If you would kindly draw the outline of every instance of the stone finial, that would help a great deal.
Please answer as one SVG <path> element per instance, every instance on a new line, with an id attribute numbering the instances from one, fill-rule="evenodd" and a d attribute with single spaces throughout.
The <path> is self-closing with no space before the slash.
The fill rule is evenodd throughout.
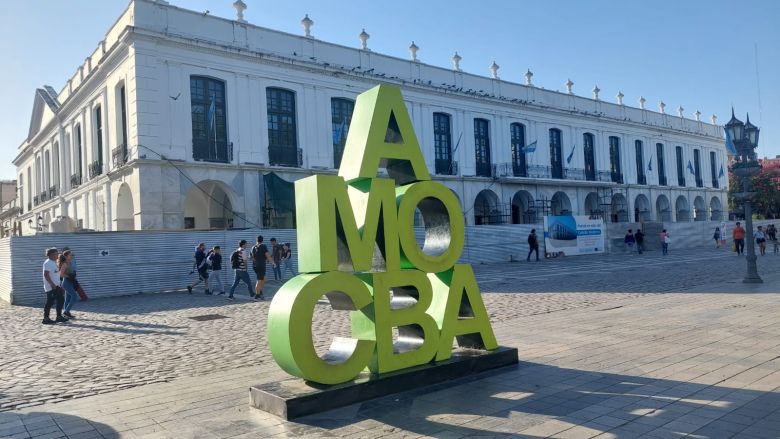
<path id="1" fill-rule="evenodd" d="M 246 23 L 246 20 L 244 18 L 244 12 L 247 8 L 247 5 L 241 0 L 236 0 L 233 4 L 233 6 L 236 10 L 236 21 L 242 23 Z"/>
<path id="2" fill-rule="evenodd" d="M 410 59 L 413 61 L 417 61 L 417 52 L 420 48 L 412 41 L 411 45 L 409 47 Z"/>
<path id="3" fill-rule="evenodd" d="M 303 28 L 304 32 L 304 36 L 307 37 L 311 38 L 312 37 L 311 32 L 311 28 L 314 24 L 314 21 L 309 18 L 308 14 L 305 14 L 305 17 L 300 22 Z"/>
<path id="4" fill-rule="evenodd" d="M 700 121 L 701 119 L 701 112 L 697 110 L 694 114 L 694 117 L 696 121 Z"/>
<path id="5" fill-rule="evenodd" d="M 567 81 L 565 84 L 567 91 L 568 94 L 573 94 L 572 88 L 574 84 L 572 80 L 571 82 L 571 79 L 567 79 Z"/>
<path id="6" fill-rule="evenodd" d="M 682 118 L 683 116 L 684 108 L 680 105 L 677 110 L 678 116 Z"/>
<path id="7" fill-rule="evenodd" d="M 595 85 L 592 91 L 594 100 L 599 100 L 599 93 L 601 90 L 599 89 L 597 85 Z"/>
<path id="8" fill-rule="evenodd" d="M 456 51 L 452 57 L 451 59 L 453 64 L 453 70 L 457 71 L 461 71 L 460 65 L 459 64 L 462 59 L 462 58 Z"/>
<path id="9" fill-rule="evenodd" d="M 361 48 L 364 50 L 368 50 L 367 42 L 370 37 L 370 35 L 364 30 L 366 29 L 362 29 L 362 31 L 359 35 L 359 39 L 361 42 Z"/>
<path id="10" fill-rule="evenodd" d="M 666 105 L 662 100 L 659 104 L 659 110 L 661 114 L 665 114 L 665 109 Z"/>
<path id="11" fill-rule="evenodd" d="M 616 96 L 618 105 L 624 106 L 622 105 L 624 105 L 623 101 L 624 95 L 620 90 Z"/>
<path id="12" fill-rule="evenodd" d="M 646 99 L 640 95 L 639 102 L 640 109 L 645 109 L 646 107 L 645 108 Z"/>
<path id="13" fill-rule="evenodd" d="M 532 80 L 533 75 L 535 75 L 529 70 L 531 69 L 527 69 L 527 71 L 524 75 L 526 81 L 526 85 L 531 86 L 533 85 Z"/>
<path id="14" fill-rule="evenodd" d="M 495 61 L 493 61 L 493 62 L 489 68 L 493 79 L 498 79 L 498 71 L 499 67 Z"/>
<path id="15" fill-rule="evenodd" d="M 713 125 L 717 125 L 717 115 L 713 114 L 711 117 L 711 122 Z"/>

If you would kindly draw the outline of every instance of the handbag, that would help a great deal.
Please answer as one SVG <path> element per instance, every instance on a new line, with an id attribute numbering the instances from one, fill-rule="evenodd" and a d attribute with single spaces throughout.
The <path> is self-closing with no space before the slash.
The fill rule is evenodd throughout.
<path id="1" fill-rule="evenodd" d="M 737 250 L 736 245 L 735 243 L 732 243 L 731 247 L 731 251 L 734 252 L 738 251 Z"/>

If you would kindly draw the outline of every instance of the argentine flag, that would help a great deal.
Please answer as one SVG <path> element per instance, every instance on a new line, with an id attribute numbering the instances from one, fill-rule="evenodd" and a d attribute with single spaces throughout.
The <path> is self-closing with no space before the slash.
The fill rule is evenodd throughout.
<path id="1" fill-rule="evenodd" d="M 725 145 L 730 154 L 736 156 L 737 154 L 736 148 L 731 137 L 728 129 L 724 129 L 725 135 Z"/>
<path id="2" fill-rule="evenodd" d="M 570 164 L 573 158 L 574 152 L 576 148 L 576 145 L 573 145 L 570 153 L 567 157 L 566 162 L 567 160 L 567 164 Z"/>
<path id="3" fill-rule="evenodd" d="M 687 165 L 687 169 L 691 174 L 695 174 L 695 173 L 694 169 L 690 160 L 689 161 Z"/>
<path id="4" fill-rule="evenodd" d="M 719 175 L 718 173 L 718 178 L 720 178 L 724 177 L 724 169 L 722 163 L 720 166 Z"/>
<path id="5" fill-rule="evenodd" d="M 211 94 L 210 104 L 207 115 L 207 123 L 210 130 L 215 128 L 215 102 L 216 98 L 214 94 Z"/>
<path id="6" fill-rule="evenodd" d="M 652 156 L 651 156 L 648 162 L 648 171 L 652 171 Z"/>
<path id="7" fill-rule="evenodd" d="M 535 141 L 528 145 L 527 145 L 522 149 L 525 154 L 526 152 L 526 154 L 535 152 L 537 144 L 537 141 Z"/>

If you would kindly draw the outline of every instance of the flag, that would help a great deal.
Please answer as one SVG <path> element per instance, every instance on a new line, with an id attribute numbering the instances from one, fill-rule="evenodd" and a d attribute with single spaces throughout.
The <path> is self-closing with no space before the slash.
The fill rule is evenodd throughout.
<path id="1" fill-rule="evenodd" d="M 652 171 L 652 156 L 651 156 L 648 162 L 648 171 Z"/>
<path id="2" fill-rule="evenodd" d="M 570 164 L 572 159 L 573 159 L 574 152 L 576 148 L 576 145 L 573 145 L 570 153 L 567 157 L 566 160 L 567 164 Z"/>
<path id="3" fill-rule="evenodd" d="M 721 163 L 719 172 L 718 177 L 719 178 L 724 177 L 725 174 L 724 173 L 723 165 Z"/>
<path id="4" fill-rule="evenodd" d="M 725 145 L 730 154 L 736 156 L 737 154 L 736 148 L 731 137 L 728 129 L 724 129 L 725 135 Z"/>
<path id="5" fill-rule="evenodd" d="M 210 104 L 207 115 L 207 122 L 209 129 L 215 129 L 215 104 L 216 98 L 214 94 L 211 94 Z"/>
<path id="6" fill-rule="evenodd" d="M 687 166 L 687 170 L 692 174 L 696 174 L 695 173 L 694 169 L 690 160 L 689 161 Z"/>
<path id="7" fill-rule="evenodd" d="M 346 119 L 344 119 L 341 124 L 339 124 L 336 128 L 333 133 L 333 144 L 336 145 L 340 144 L 344 134 L 344 132 L 346 125 Z"/>
<path id="8" fill-rule="evenodd" d="M 526 154 L 535 152 L 536 147 L 537 145 L 537 141 L 535 141 L 530 144 L 527 145 L 522 148 L 523 152 Z"/>

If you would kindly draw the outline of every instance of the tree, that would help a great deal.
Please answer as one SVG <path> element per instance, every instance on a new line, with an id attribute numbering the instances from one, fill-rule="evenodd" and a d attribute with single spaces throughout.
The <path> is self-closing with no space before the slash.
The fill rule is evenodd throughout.
<path id="1" fill-rule="evenodd" d="M 763 161 L 761 170 L 758 174 L 751 178 L 750 185 L 750 191 L 756 193 L 752 200 L 753 212 L 758 215 L 764 218 L 780 218 L 780 161 Z M 735 194 L 742 191 L 741 182 L 729 171 L 729 205 L 735 208 L 741 206 L 741 202 L 735 199 Z"/>

